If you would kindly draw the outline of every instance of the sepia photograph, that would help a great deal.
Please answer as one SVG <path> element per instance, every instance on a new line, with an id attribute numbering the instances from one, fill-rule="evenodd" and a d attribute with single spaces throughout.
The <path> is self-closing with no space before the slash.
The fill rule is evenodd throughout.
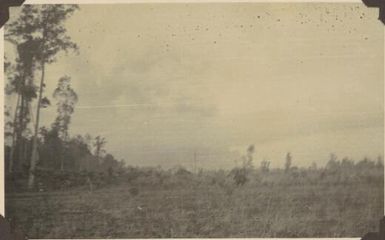
<path id="1" fill-rule="evenodd" d="M 189 238 L 357 238 L 378 230 L 378 222 L 384 215 L 384 25 L 378 19 L 378 9 L 366 7 L 363 3 L 271 2 L 214 2 L 140 3 L 126 4 L 26 4 L 10 10 L 10 18 L 4 26 L 4 152 L 5 218 L 32 239 Z"/>

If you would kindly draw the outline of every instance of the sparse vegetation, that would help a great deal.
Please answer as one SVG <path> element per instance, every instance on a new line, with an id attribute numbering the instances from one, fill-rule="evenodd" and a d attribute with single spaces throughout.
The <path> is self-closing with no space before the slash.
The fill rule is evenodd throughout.
<path id="1" fill-rule="evenodd" d="M 365 159 L 356 163 L 352 161 L 331 159 L 325 168 L 293 168 L 288 172 L 283 169 L 271 169 L 268 173 L 261 170 L 255 170 L 246 172 L 241 169 L 213 171 L 203 170 L 198 174 L 194 174 L 183 168 L 164 170 L 157 168 L 144 168 L 126 167 L 114 176 L 91 174 L 95 187 L 91 192 L 82 174 L 70 174 L 63 176 L 48 175 L 46 182 L 40 177 L 44 190 L 40 192 L 7 193 L 6 197 L 7 215 L 23 227 L 31 238 L 96 238 L 219 237 L 358 237 L 369 231 L 376 229 L 378 220 L 382 215 L 384 206 L 383 163 Z M 60 191 L 56 186 L 49 190 L 45 183 L 54 184 L 57 177 L 57 184 L 66 184 Z"/>

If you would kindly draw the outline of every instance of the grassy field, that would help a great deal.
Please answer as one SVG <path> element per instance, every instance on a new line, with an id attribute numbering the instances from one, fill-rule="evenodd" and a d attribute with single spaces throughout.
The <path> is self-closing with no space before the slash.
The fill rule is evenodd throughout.
<path id="1" fill-rule="evenodd" d="M 28 234 L 29 238 L 129 238 L 224 237 L 361 237 L 365 232 L 377 230 L 378 221 L 384 214 L 384 191 L 383 176 L 365 181 L 349 182 L 333 181 L 314 182 L 309 179 L 297 182 L 293 181 L 269 182 L 267 177 L 263 182 L 251 181 L 242 186 L 236 186 L 227 178 L 209 178 L 194 176 L 174 177 L 162 182 L 139 179 L 128 184 L 121 184 L 98 188 L 92 192 L 79 188 L 70 190 L 53 192 L 7 193 L 6 200 L 7 217 L 12 217 Z M 270 179 L 278 179 L 272 175 Z"/>

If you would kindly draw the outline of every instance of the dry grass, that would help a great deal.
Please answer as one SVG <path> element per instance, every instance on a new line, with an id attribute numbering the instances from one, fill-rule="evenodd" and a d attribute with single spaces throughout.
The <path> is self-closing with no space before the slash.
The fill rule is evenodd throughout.
<path id="1" fill-rule="evenodd" d="M 7 216 L 16 219 L 16 223 L 24 228 L 30 238 L 151 238 L 200 237 L 359 237 L 369 231 L 377 230 L 377 222 L 384 213 L 384 192 L 383 177 L 369 183 L 341 183 L 337 184 L 323 183 L 280 184 L 267 182 L 263 184 L 251 182 L 237 188 L 232 182 L 224 181 L 219 182 L 207 181 L 201 177 L 195 179 L 171 179 L 167 182 L 158 185 L 135 182 L 96 190 L 91 193 L 80 190 L 74 190 L 62 192 L 38 193 L 17 193 L 7 194 L 6 201 Z"/>

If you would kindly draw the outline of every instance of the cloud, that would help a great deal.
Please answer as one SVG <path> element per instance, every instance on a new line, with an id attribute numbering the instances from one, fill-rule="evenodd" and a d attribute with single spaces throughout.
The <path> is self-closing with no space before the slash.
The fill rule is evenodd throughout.
<path id="1" fill-rule="evenodd" d="M 383 28 L 376 20 L 377 13 L 364 7 L 351 11 L 345 5 L 311 4 L 290 4 L 244 4 L 148 4 L 108 5 L 86 5 L 68 21 L 67 28 L 70 35 L 80 48 L 80 55 L 60 56 L 57 63 L 47 66 L 47 95 L 51 93 L 60 76 L 67 74 L 72 77 L 72 83 L 80 98 L 71 125 L 71 133 L 89 133 L 95 136 L 103 133 L 108 140 L 108 150 L 119 158 L 125 158 L 128 163 L 142 165 L 171 165 L 181 163 L 190 164 L 194 152 L 200 153 L 202 162 L 211 167 L 231 167 L 247 146 L 255 144 L 258 156 L 279 160 L 288 150 L 294 153 L 298 165 L 307 165 L 315 159 L 320 161 L 332 151 L 359 156 L 383 151 L 381 136 L 383 136 L 383 50 Z M 49 125 L 56 114 L 55 106 L 44 110 L 42 117 L 45 125 Z M 319 11 L 325 7 L 331 9 L 332 14 L 326 15 Z M 357 12 L 366 12 L 367 19 L 360 19 Z M 333 24 L 336 15 L 343 20 Z M 306 12 L 307 18 L 300 14 Z"/>

